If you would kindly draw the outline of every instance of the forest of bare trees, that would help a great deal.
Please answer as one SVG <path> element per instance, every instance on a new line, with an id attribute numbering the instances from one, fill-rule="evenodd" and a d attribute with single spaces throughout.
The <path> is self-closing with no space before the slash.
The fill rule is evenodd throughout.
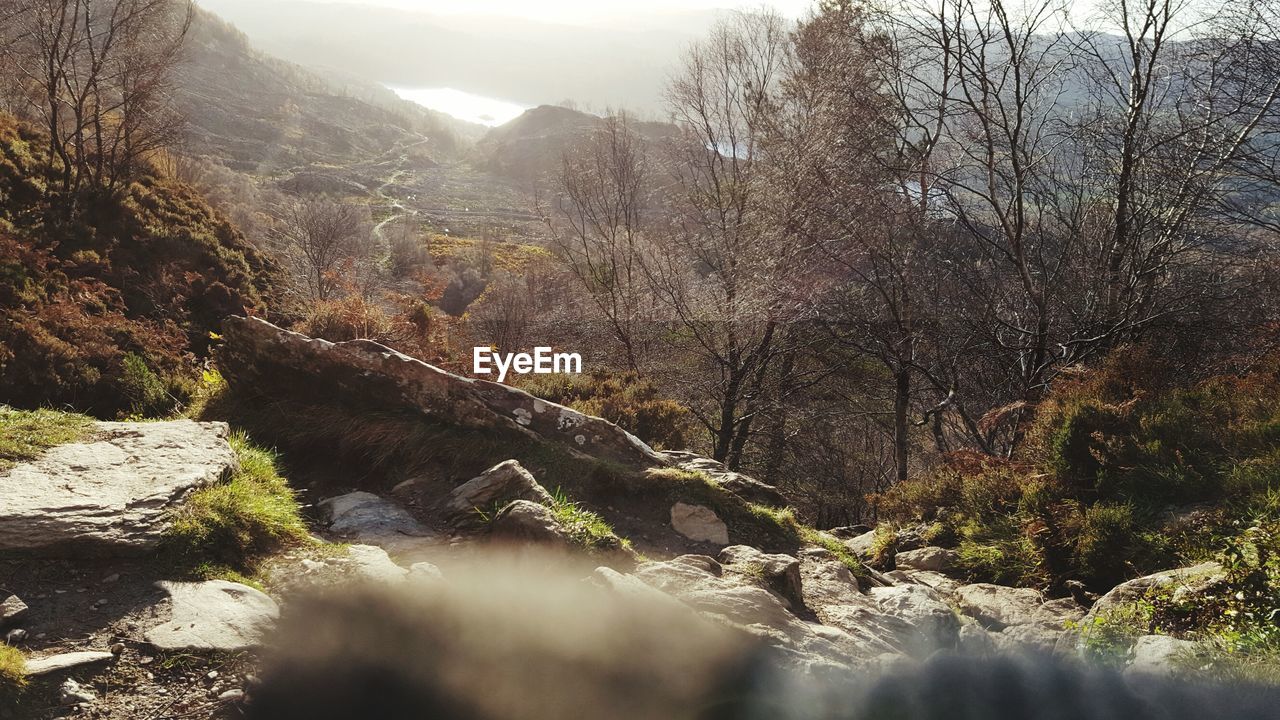
<path id="1" fill-rule="evenodd" d="M 650 374 L 688 405 L 706 432 L 706 450 L 732 467 L 748 469 L 812 499 L 819 522 L 856 522 L 866 517 L 862 497 L 927 466 L 941 453 L 964 450 L 1005 457 L 1025 442 L 1032 411 L 1059 378 L 1126 346 L 1153 346 L 1192 377 L 1248 361 L 1242 346 L 1264 344 L 1273 313 L 1280 82 L 1278 9 L 1266 2 L 1209 4 L 1114 0 L 1079 18 L 1066 3 L 1044 0 L 1025 5 L 947 0 L 872 5 L 833 0 L 795 27 L 770 13 L 732 17 L 689 51 L 667 92 L 677 139 L 647 140 L 619 115 L 569 151 L 543 210 L 557 251 L 591 302 L 619 366 Z"/>

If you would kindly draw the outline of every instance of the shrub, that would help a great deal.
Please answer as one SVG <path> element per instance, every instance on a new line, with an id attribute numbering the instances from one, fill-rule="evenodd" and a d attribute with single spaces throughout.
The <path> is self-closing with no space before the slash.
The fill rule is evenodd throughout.
<path id="1" fill-rule="evenodd" d="M 307 307 L 305 316 L 294 329 L 309 336 L 336 342 L 365 339 L 386 343 L 393 339 L 394 325 L 391 317 L 376 304 L 368 301 L 358 295 L 351 295 L 340 299 L 314 302 Z"/>
<path id="2" fill-rule="evenodd" d="M 1128 564 L 1135 552 L 1135 526 L 1132 507 L 1126 504 L 1098 503 L 1085 508 L 1076 537 L 1074 555 L 1079 573 L 1086 577 L 1092 578 L 1103 586 L 1109 587 L 1123 580 Z"/>
<path id="3" fill-rule="evenodd" d="M 230 439 L 240 467 L 227 482 L 201 488 L 193 492 L 179 510 L 168 532 L 168 546 L 190 568 L 224 566 L 237 571 L 251 571 L 258 560 L 284 547 L 302 542 L 307 538 L 307 529 L 293 491 L 278 471 L 276 458 L 272 453 L 253 446 L 243 434 L 236 434 Z"/>
<path id="4" fill-rule="evenodd" d="M 584 413 L 604 418 L 613 422 L 658 448 L 673 449 L 689 447 L 695 432 L 691 412 L 679 403 L 660 397 L 657 387 L 630 372 L 617 374 L 596 371 L 580 375 L 525 375 L 520 384 L 521 389 L 543 399 L 570 407 Z"/>
<path id="5" fill-rule="evenodd" d="M 148 366 L 145 360 L 135 353 L 127 353 L 122 360 L 121 388 L 129 402 L 132 414 L 143 416 L 155 416 L 167 414 L 172 411 L 177 402 L 169 393 L 164 382 Z"/>

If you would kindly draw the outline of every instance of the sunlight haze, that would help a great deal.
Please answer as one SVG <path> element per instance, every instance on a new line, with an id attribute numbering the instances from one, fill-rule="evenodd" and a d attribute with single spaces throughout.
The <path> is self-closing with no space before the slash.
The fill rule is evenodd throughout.
<path id="1" fill-rule="evenodd" d="M 370 5 L 434 14 L 461 15 L 490 15 L 522 18 L 555 23 L 580 23 L 603 22 L 642 15 L 671 14 L 722 9 L 743 10 L 770 7 L 789 17 L 800 17 L 815 3 L 808 0 L 774 0 L 770 2 L 750 0 L 544 0 L 533 2 L 518 0 L 317 0 L 321 2 L 339 2 L 347 4 Z M 264 0 L 263 4 L 269 4 L 283 0 Z"/>

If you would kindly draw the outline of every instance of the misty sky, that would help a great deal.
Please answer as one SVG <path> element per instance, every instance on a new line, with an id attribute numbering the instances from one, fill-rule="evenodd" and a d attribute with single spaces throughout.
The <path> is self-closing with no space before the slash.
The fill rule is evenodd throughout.
<path id="1" fill-rule="evenodd" d="M 541 20 L 546 22 L 567 23 L 606 21 L 638 15 L 724 8 L 735 9 L 752 9 L 767 5 L 790 17 L 799 17 L 813 5 L 816 0 L 676 0 L 319 0 L 323 2 L 342 2 L 350 4 L 368 4 L 436 14 L 489 14 Z M 265 3 L 281 0 L 261 0 Z"/>

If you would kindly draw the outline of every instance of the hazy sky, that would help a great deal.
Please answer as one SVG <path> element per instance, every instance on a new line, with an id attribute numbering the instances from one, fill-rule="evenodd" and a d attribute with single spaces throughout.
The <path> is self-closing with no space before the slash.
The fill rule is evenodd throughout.
<path id="1" fill-rule="evenodd" d="M 353 4 L 369 4 L 441 14 L 492 14 L 560 23 L 605 21 L 637 15 L 723 8 L 736 9 L 752 9 L 767 5 L 790 17 L 799 17 L 813 5 L 815 0 L 680 0 L 320 0 L 327 2 L 343 2 Z"/>

